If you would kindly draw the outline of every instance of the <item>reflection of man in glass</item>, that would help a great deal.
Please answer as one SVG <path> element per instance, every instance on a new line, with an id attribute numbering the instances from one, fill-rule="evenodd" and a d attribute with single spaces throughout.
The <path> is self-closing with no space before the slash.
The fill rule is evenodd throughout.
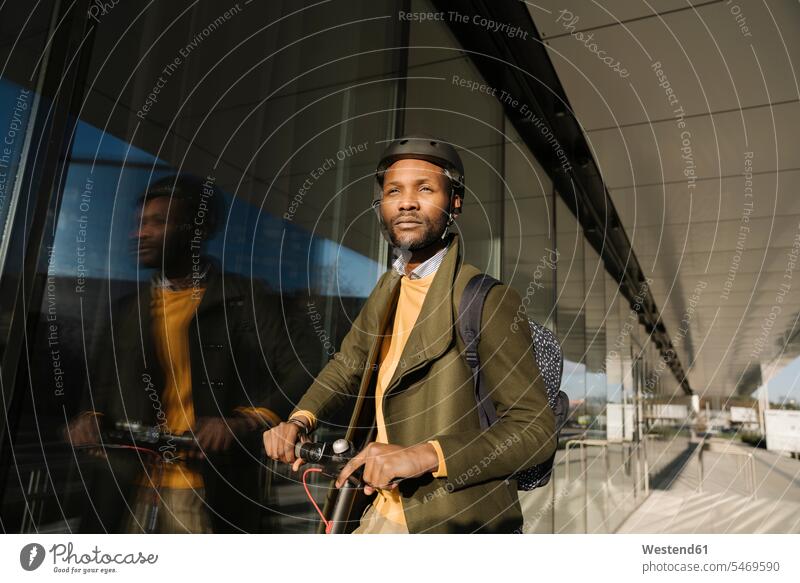
<path id="1" fill-rule="evenodd" d="M 222 213 L 221 195 L 211 182 L 185 176 L 169 176 L 152 185 L 140 201 L 139 226 L 134 236 L 140 266 L 157 270 L 149 283 L 122 300 L 112 319 L 109 353 L 98 368 L 99 379 L 93 380 L 95 409 L 70 423 L 70 438 L 74 445 L 98 442 L 98 429 L 116 427 L 119 423 L 156 428 L 159 432 L 194 438 L 191 447 L 183 447 L 175 440 L 160 444 L 162 462 L 150 463 L 154 456 L 113 450 L 107 461 L 113 480 L 131 491 L 122 493 L 130 511 L 113 495 L 114 483 L 109 481 L 111 496 L 105 491 L 90 492 L 106 528 L 137 532 L 152 526 L 159 532 L 260 531 L 258 495 L 258 444 L 260 433 L 286 417 L 297 395 L 307 387 L 307 359 L 296 354 L 301 347 L 289 339 L 279 302 L 267 303 L 266 293 L 247 278 L 222 272 L 214 261 L 202 253 L 205 241 L 214 233 Z M 119 519 L 108 517 L 121 509 L 125 510 Z M 153 512 L 155 500 L 160 500 L 157 514 Z"/>

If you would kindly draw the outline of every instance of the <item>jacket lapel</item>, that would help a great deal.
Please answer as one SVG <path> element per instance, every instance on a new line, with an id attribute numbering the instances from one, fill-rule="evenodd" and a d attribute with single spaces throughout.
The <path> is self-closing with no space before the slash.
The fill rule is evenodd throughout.
<path id="1" fill-rule="evenodd" d="M 400 275 L 392 271 L 386 276 L 382 277 L 378 284 L 379 288 L 377 292 L 364 308 L 370 310 L 377 326 L 371 331 L 373 339 L 367 353 L 367 359 L 358 395 L 345 438 L 355 443 L 362 443 L 368 438 L 369 430 L 365 436 L 362 430 L 370 428 L 375 419 L 375 406 L 365 409 L 375 373 L 380 348 L 385 334 L 390 332 L 387 328 L 393 314 L 399 290 Z"/>
<path id="2" fill-rule="evenodd" d="M 371 372 L 375 370 L 380 349 L 386 334 L 391 334 L 391 324 L 400 286 L 400 275 L 392 271 L 386 279 L 382 281 L 380 295 L 375 298 L 375 305 L 377 309 L 375 320 L 379 325 L 375 331 L 365 364 L 367 373 L 362 381 L 364 390 L 369 385 Z"/>
<path id="3" fill-rule="evenodd" d="M 137 372 L 135 376 L 138 377 L 140 372 L 144 371 L 151 375 L 153 383 L 161 389 L 164 377 L 162 368 L 156 353 L 153 338 L 152 297 L 151 283 L 149 279 L 145 282 L 139 282 L 133 304 L 137 310 L 130 310 L 122 316 L 124 325 L 117 327 L 117 333 L 121 335 L 120 340 L 120 346 L 125 336 L 129 335 L 135 339 L 134 357 L 133 362 L 137 363 Z M 125 355 L 126 360 L 129 355 Z"/>
<path id="4" fill-rule="evenodd" d="M 435 275 L 424 301 L 419 315 L 402 353 L 398 364 L 390 381 L 387 386 L 386 395 L 397 389 L 401 379 L 408 373 L 421 367 L 442 355 L 451 344 L 453 337 L 453 314 L 452 303 L 453 283 L 460 259 L 458 236 L 454 234 L 450 247 Z"/>
<path id="5" fill-rule="evenodd" d="M 200 304 L 197 309 L 196 316 L 222 303 L 225 295 L 230 300 L 232 295 L 238 295 L 239 290 L 235 290 L 236 294 L 232 294 L 233 290 L 224 290 L 228 293 L 223 294 L 222 277 L 220 266 L 213 258 L 207 257 L 203 259 L 209 262 L 209 270 L 206 277 L 206 288 L 203 294 Z"/>

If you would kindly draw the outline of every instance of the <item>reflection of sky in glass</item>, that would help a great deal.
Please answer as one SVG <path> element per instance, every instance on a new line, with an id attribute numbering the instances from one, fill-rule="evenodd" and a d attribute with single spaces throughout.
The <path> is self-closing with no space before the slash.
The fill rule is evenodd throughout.
<path id="1" fill-rule="evenodd" d="M 594 372 L 589 371 L 586 376 L 587 390 L 587 399 L 605 399 L 607 395 L 606 379 L 606 375 L 602 373 Z"/>
<path id="2" fill-rule="evenodd" d="M 585 399 L 592 400 L 600 399 L 605 400 L 607 391 L 606 382 L 606 374 L 597 372 L 587 372 L 585 364 L 565 359 L 562 377 L 562 389 L 569 395 L 570 399 L 577 400 Z"/>
<path id="3" fill-rule="evenodd" d="M 24 90 L 18 85 L 0 78 L 0 232 L 1 234 L 6 221 L 13 188 L 13 180 L 15 176 L 21 150 L 24 143 L 31 103 L 33 99 L 33 92 Z"/>
<path id="4" fill-rule="evenodd" d="M 64 192 L 55 240 L 51 274 L 77 277 L 80 254 L 84 253 L 85 277 L 133 280 L 137 278 L 136 264 L 130 250 L 130 235 L 135 226 L 136 202 L 148 184 L 174 172 L 167 163 L 117 138 L 83 122 L 79 121 Z M 206 252 L 221 261 L 225 270 L 259 278 L 275 291 L 303 292 L 310 286 L 315 293 L 360 297 L 368 296 L 382 270 L 377 262 L 327 239 L 315 237 L 301 228 L 278 217 L 261 212 L 253 205 L 225 193 L 226 207 L 229 215 L 214 238 L 208 243 Z M 141 271 L 139 277 L 149 277 L 151 272 Z"/>
<path id="5" fill-rule="evenodd" d="M 565 357 L 562 376 L 562 385 L 561 389 L 569 396 L 570 400 L 582 400 L 585 396 L 585 365 L 581 363 L 577 363 L 566 358 Z"/>
<path id="6" fill-rule="evenodd" d="M 618 383 L 613 383 L 609 382 L 607 385 L 607 400 L 610 402 L 620 403 L 623 402 L 624 394 L 624 388 L 622 384 Z"/>

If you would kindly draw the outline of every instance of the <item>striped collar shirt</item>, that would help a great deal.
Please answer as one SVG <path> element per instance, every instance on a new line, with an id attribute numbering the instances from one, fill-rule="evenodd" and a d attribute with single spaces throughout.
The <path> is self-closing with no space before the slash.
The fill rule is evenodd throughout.
<path id="1" fill-rule="evenodd" d="M 436 272 L 441 264 L 449 248 L 449 243 L 443 248 L 428 259 L 416 267 L 410 274 L 406 274 L 406 267 L 412 255 L 411 251 L 402 249 L 395 247 L 393 251 L 396 256 L 396 258 L 391 267 L 401 275 L 409 277 L 412 280 L 423 278 Z"/>
<path id="2" fill-rule="evenodd" d="M 198 271 L 193 271 L 190 277 L 185 278 L 181 280 L 171 280 L 164 275 L 163 272 L 158 272 L 153 275 L 150 286 L 154 289 L 166 289 L 172 291 L 176 291 L 186 289 L 205 284 L 211 265 L 206 261 Z"/>

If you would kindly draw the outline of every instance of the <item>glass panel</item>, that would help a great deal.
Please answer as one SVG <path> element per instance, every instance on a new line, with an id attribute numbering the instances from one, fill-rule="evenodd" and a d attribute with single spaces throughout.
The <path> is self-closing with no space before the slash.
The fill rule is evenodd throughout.
<path id="1" fill-rule="evenodd" d="M 494 277 L 500 277 L 500 242 L 503 236 L 502 190 L 503 116 L 502 107 L 494 97 L 457 85 L 460 79 L 481 84 L 485 82 L 468 57 L 462 55 L 445 23 L 438 21 L 411 24 L 405 119 L 405 134 L 419 133 L 436 136 L 453 144 L 459 151 L 465 167 L 466 189 L 463 214 L 458 217 L 456 227 L 466 243 L 465 260 Z M 431 12 L 436 10 L 427 0 L 415 0 L 411 3 L 412 11 Z"/>
<path id="2" fill-rule="evenodd" d="M 555 273 L 557 261 L 555 243 L 552 183 L 507 119 L 505 123 L 507 140 L 504 151 L 506 188 L 504 204 L 505 212 L 503 246 L 503 281 L 515 289 L 523 299 L 519 318 L 529 318 L 552 328 L 554 324 Z M 552 484 L 529 492 L 518 492 L 525 522 L 523 530 L 527 533 L 550 533 L 553 529 L 553 508 L 552 504 L 553 488 Z"/>
<path id="3" fill-rule="evenodd" d="M 43 57 L 49 42 L 56 43 L 50 36 L 55 2 L 43 1 L 20 9 L 18 3 L 3 3 L 0 7 L 0 120 L 0 283 L 0 361 L 9 362 L 9 369 L 3 369 L 3 379 L 9 374 L 15 350 L 6 350 L 14 343 L 16 349 L 24 352 L 23 337 L 11 333 L 13 311 L 18 298 L 18 287 L 23 275 L 26 248 L 21 234 L 33 218 L 29 206 L 37 197 L 23 190 L 23 179 L 31 165 L 29 152 L 37 150 L 42 157 L 48 146 L 32 131 L 37 118 L 42 119 L 50 112 L 47 118 L 48 128 L 53 126 L 52 102 L 41 91 Z M 11 406 L 7 398 L 20 392 L 4 383 L 3 419 L 0 423 L 0 505 L 1 527 L 5 533 L 31 523 L 31 518 L 42 511 L 41 492 L 46 489 L 47 477 L 42 467 L 41 448 L 36 438 L 38 428 L 31 424 L 24 426 L 17 416 L 18 409 Z M 22 442 L 12 451 L 14 432 L 18 430 Z M 7 479 L 16 480 L 10 488 L 4 488 Z M 17 324 L 21 315 L 16 314 Z M 26 287 L 32 282 L 25 281 Z"/>
<path id="4" fill-rule="evenodd" d="M 557 331 L 564 354 L 564 371 L 562 385 L 570 400 L 570 415 L 560 437 L 563 442 L 583 438 L 588 424 L 586 414 L 586 392 L 585 357 L 586 349 L 584 259 L 584 241 L 583 232 L 576 219 L 559 196 L 555 201 L 558 262 L 556 277 L 557 301 Z M 556 459 L 558 466 L 554 469 L 555 485 L 555 532 L 586 532 L 586 474 L 589 461 L 588 451 L 584 457 L 578 447 L 568 450 L 559 450 Z"/>
<path id="5" fill-rule="evenodd" d="M 38 2 L 23 11 L 17 6 L 5 4 L 0 6 L 0 60 L 2 64 L 0 71 L 0 274 L 18 276 L 18 261 L 8 261 L 9 246 L 15 209 L 21 208 L 21 214 L 25 215 L 25 207 L 20 201 L 21 180 L 25 164 L 23 153 L 29 144 L 35 142 L 31 131 L 36 110 L 49 101 L 37 93 L 42 55 L 48 40 L 48 34 L 53 8 L 53 1 Z M 4 354 L 8 338 L 13 298 L 5 299 L 0 311 L 0 359 Z"/>
<path id="6" fill-rule="evenodd" d="M 386 250 L 371 209 L 372 171 L 382 146 L 393 134 L 398 52 L 396 22 L 383 18 L 394 3 L 365 1 L 342 12 L 340 5 L 296 2 L 221 3 L 208 0 L 191 5 L 118 3 L 99 20 L 53 245 L 47 256 L 47 287 L 29 352 L 30 379 L 25 379 L 16 449 L 39 451 L 29 473 L 11 476 L 2 505 L 5 529 L 29 531 L 130 531 L 152 527 L 151 482 L 161 484 L 163 499 L 183 500 L 192 508 L 179 518 L 159 509 L 155 530 L 312 532 L 319 521 L 295 477 L 285 480 L 286 468 L 263 463 L 258 420 L 286 415 L 346 333 L 385 264 Z M 134 424 L 204 440 L 207 457 L 199 460 L 177 453 L 163 465 L 153 453 L 107 448 L 105 458 L 65 443 L 61 428 L 72 419 L 74 445 L 96 429 L 95 412 L 107 443 L 129 440 Z M 322 421 L 329 436 L 341 435 L 349 410 Z M 36 513 L 23 518 L 21 499 L 37 498 Z M 174 438 L 163 451 L 180 452 L 181 439 Z M 314 482 L 315 490 L 324 499 L 328 483 Z M 162 270 L 172 286 L 158 287 Z"/>
<path id="7" fill-rule="evenodd" d="M 620 306 L 627 302 L 621 294 L 618 285 L 607 273 L 605 279 L 606 301 L 606 343 L 607 347 L 606 358 L 607 401 L 606 414 L 606 430 L 608 446 L 610 480 L 608 504 L 608 517 L 606 523 L 609 531 L 616 529 L 623 521 L 632 507 L 633 499 L 630 465 L 630 407 L 625 406 L 623 392 L 623 354 L 627 347 L 627 327 L 623 328 Z"/>
<path id="8" fill-rule="evenodd" d="M 504 206 L 505 212 L 503 246 L 503 281 L 518 290 L 528 317 L 553 329 L 554 325 L 555 276 L 558 257 L 555 242 L 552 182 L 527 148 L 510 122 L 506 121 L 507 141 L 504 154 L 506 190 Z"/>
<path id="9" fill-rule="evenodd" d="M 606 401 L 607 393 L 605 367 L 606 348 L 605 325 L 605 269 L 600 257 L 588 242 L 584 246 L 585 257 L 586 313 L 586 386 L 585 417 L 586 435 L 588 439 L 606 440 Z M 605 447 L 598 446 L 587 449 L 587 532 L 607 532 L 608 528 L 606 523 L 609 513 L 610 472 L 608 452 Z"/>

